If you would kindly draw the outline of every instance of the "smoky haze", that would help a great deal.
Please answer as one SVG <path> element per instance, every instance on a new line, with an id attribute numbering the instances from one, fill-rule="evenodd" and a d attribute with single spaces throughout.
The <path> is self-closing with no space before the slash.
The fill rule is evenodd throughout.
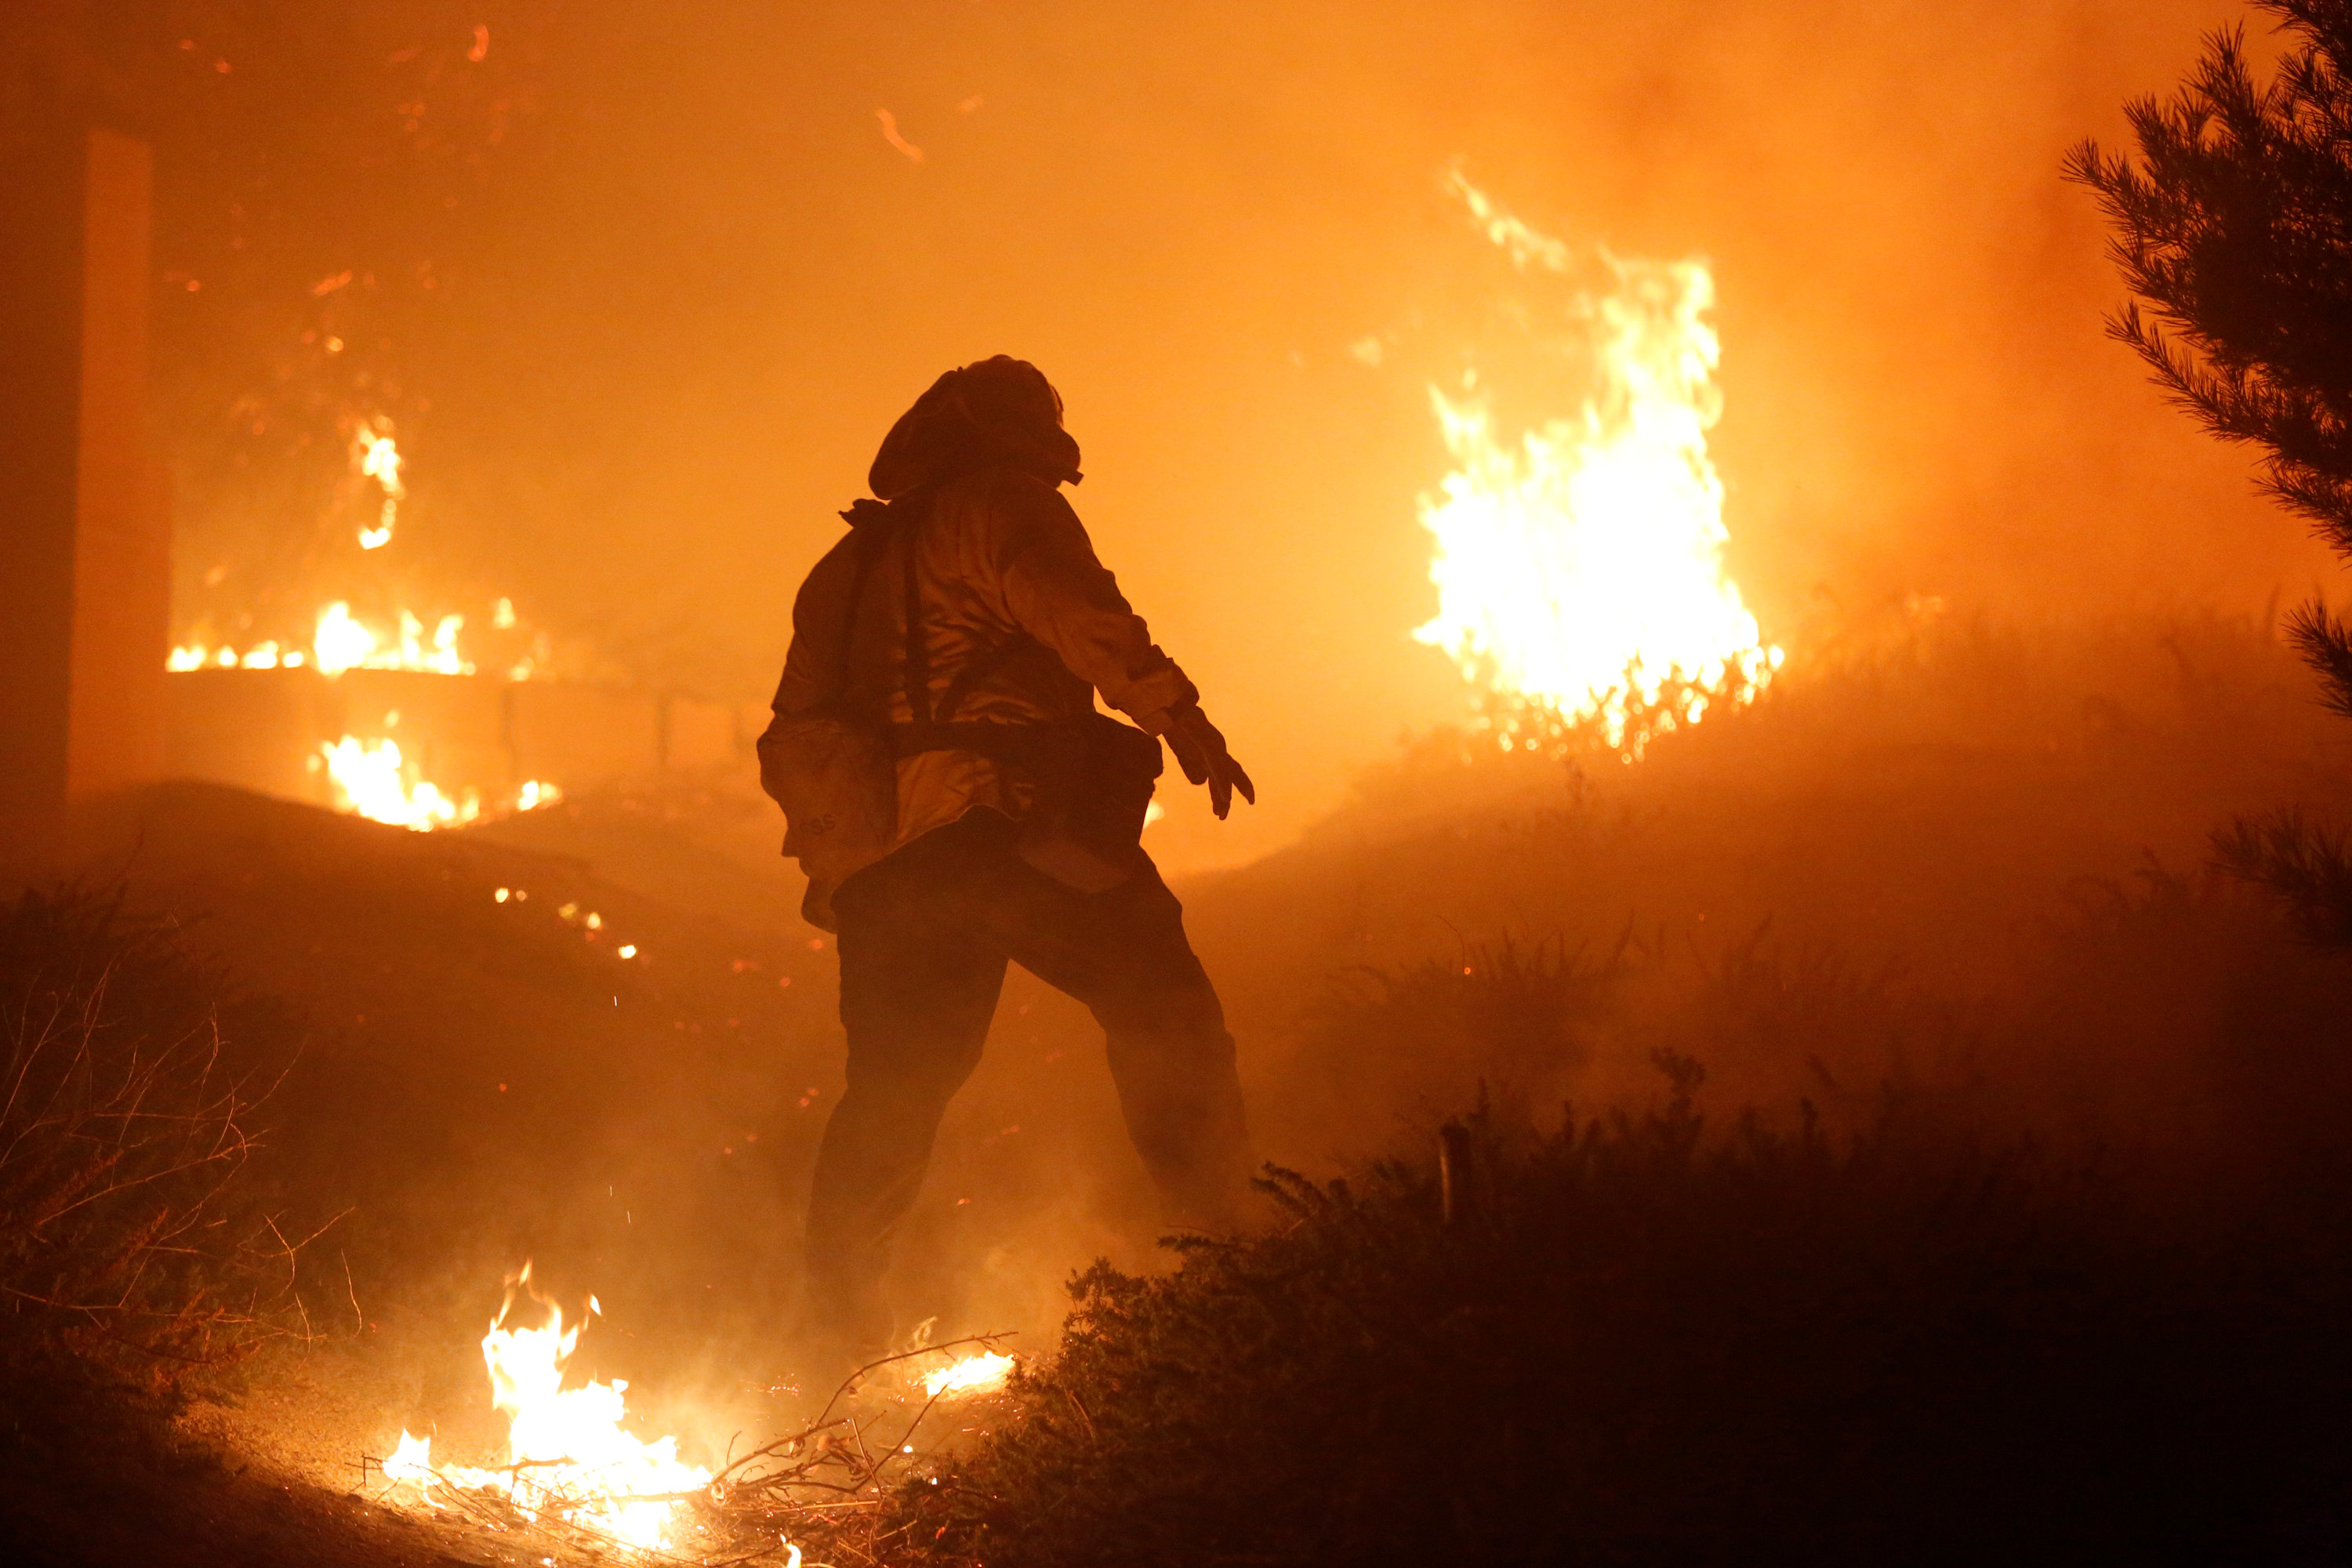
<path id="1" fill-rule="evenodd" d="M 537 25 L 536 98 L 443 258 L 446 316 L 409 358 L 432 412 L 403 426 L 414 495 L 405 549 L 463 557 L 541 620 L 572 633 L 645 626 L 702 649 L 733 697 L 758 700 L 781 658 L 798 577 L 834 538 L 887 424 L 944 367 L 1002 351 L 1036 361 L 1062 390 L 1089 477 L 1073 498 L 1106 559 L 1257 775 L 1265 804 L 1220 826 L 1188 793 L 1153 840 L 1175 869 L 1244 859 L 1295 835 L 1406 730 L 1455 717 L 1464 688 L 1445 657 L 1409 638 L 1436 605 L 1414 503 L 1448 468 L 1426 390 L 1477 368 L 1511 424 L 1571 412 L 1580 388 L 1496 344 L 1564 331 L 1444 191 L 1452 166 L 1547 232 L 1630 256 L 1707 258 L 1717 272 L 1726 407 L 1714 451 L 1729 489 L 1730 566 L 1768 635 L 1801 655 L 1920 595 L 2000 614 L 2211 603 L 2252 606 L 2318 580 L 2321 555 L 2250 487 L 2246 463 L 2165 407 L 2100 321 L 2120 297 L 2093 203 L 2057 173 L 2070 142 L 2120 135 L 2122 101 L 2178 81 L 2204 32 L 2241 16 L 2217 0 L 2074 3 L 1256 5 L 958 3 L 662 7 L 585 0 Z M 409 13 L 385 7 L 364 28 L 397 45 Z"/>

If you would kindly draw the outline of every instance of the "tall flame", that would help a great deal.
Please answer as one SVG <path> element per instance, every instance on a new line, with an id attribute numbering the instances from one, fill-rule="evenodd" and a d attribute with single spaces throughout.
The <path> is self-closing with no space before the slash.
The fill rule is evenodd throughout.
<path id="1" fill-rule="evenodd" d="M 1439 613 L 1413 636 L 1451 654 L 1466 678 L 1597 723 L 1609 745 L 1634 754 L 1649 735 L 1700 720 L 1711 696 L 1746 701 L 1770 679 L 1783 654 L 1767 643 L 1722 566 L 1724 489 L 1706 440 L 1721 412 L 1713 277 L 1703 262 L 1626 260 L 1602 252 L 1598 260 L 1610 286 L 1576 300 L 1568 315 L 1589 339 L 1597 383 L 1576 416 L 1549 420 L 1511 444 L 1496 437 L 1488 407 L 1474 392 L 1457 398 L 1433 385 L 1429 395 L 1455 468 L 1419 507 L 1435 544 L 1430 576 L 1439 591 Z M 1569 247 L 1509 214 L 1455 173 L 1452 187 L 1490 239 L 1519 267 L 1566 275 L 1574 267 Z"/>

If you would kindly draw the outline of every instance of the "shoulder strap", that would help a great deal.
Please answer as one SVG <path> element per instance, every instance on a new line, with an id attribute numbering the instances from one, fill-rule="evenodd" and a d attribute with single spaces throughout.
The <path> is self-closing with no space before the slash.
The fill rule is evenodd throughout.
<path id="1" fill-rule="evenodd" d="M 902 527 L 904 616 L 906 645 L 903 672 L 904 689 L 912 724 L 928 726 L 934 721 L 929 689 L 928 624 L 922 609 L 920 580 L 917 558 L 919 525 L 928 513 L 928 506 L 913 512 Z"/>
<path id="2" fill-rule="evenodd" d="M 848 593 L 836 658 L 833 687 L 835 700 L 847 693 L 856 627 L 864 593 L 885 543 L 886 520 L 876 519 L 858 525 L 855 566 Z"/>

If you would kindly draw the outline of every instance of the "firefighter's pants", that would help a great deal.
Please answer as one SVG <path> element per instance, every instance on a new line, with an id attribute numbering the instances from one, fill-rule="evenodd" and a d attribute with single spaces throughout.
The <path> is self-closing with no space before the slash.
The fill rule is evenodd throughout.
<path id="1" fill-rule="evenodd" d="M 828 1121 L 817 1160 L 807 1228 L 812 1304 L 845 1333 L 872 1342 L 885 1330 L 877 1291 L 891 1232 L 916 1198 L 947 1103 L 979 1064 L 1009 959 L 1087 1005 L 1106 1031 L 1109 1066 L 1130 1137 L 1160 1190 L 1167 1220 L 1222 1232 L 1236 1222 L 1250 1165 L 1234 1052 L 1215 992 L 1187 941 L 1178 901 L 1150 865 L 1109 892 L 1081 893 L 1032 868 L 1014 852 L 1014 824 L 984 808 L 909 843 L 847 880 L 837 894 L 842 1017 L 848 1039 L 847 1090 Z"/>

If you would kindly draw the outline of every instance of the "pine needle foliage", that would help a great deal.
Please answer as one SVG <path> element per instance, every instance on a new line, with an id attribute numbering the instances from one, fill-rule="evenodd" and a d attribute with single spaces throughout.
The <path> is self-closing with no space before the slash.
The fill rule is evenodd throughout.
<path id="1" fill-rule="evenodd" d="M 1393 1162 L 1328 1184 L 1273 1169 L 1264 1182 L 1287 1222 L 1251 1240 L 1184 1243 L 1177 1273 L 1139 1278 L 1100 1264 L 1080 1276 L 1058 1359 L 1015 1375 L 1016 1416 L 901 1492 L 892 1536 L 933 1563 L 1013 1568 L 1182 1564 L 2077 1562 L 2229 1552 L 2284 1487 L 2278 1462 L 2326 1422 L 2345 1359 L 2329 1349 L 2341 1277 L 2297 1260 L 2288 1287 L 2239 1252 L 2199 1245 L 2176 1220 L 2123 1223 L 2101 1184 L 2023 1145 L 1987 1146 L 1894 1109 L 1865 1136 L 1835 1141 L 1811 1117 L 1779 1131 L 1754 1119 L 1712 1131 L 1697 1110 L 1698 1064 L 1664 1056 L 1672 1094 L 1649 1113 L 1573 1118 L 1547 1134 L 1474 1118 L 1477 1205 L 1447 1222 L 1433 1170 Z"/>
<path id="2" fill-rule="evenodd" d="M 2065 163 L 2069 177 L 2095 190 L 2116 233 L 2109 251 L 2136 298 L 2110 321 L 2111 334 L 2140 353 L 2160 385 L 2215 435 L 2262 452 L 2265 489 L 2352 560 L 2352 0 L 2256 0 L 2288 37 L 2288 47 L 2267 82 L 2255 78 L 2241 28 L 2213 34 L 2197 68 L 2172 99 L 2141 98 L 2126 107 L 2138 157 L 2082 142 Z M 2277 889 L 2312 933 L 2352 932 L 2352 867 L 2342 839 L 2294 817 L 2234 827 L 2221 840 L 2222 862 Z M 2287 636 L 2317 674 L 2327 707 L 2352 719 L 2352 629 L 2316 600 L 2291 616 Z"/>

